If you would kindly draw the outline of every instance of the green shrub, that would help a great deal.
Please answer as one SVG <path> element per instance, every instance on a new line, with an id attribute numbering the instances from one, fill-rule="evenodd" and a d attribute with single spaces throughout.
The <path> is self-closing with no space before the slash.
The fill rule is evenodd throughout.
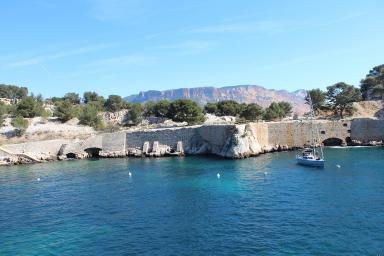
<path id="1" fill-rule="evenodd" d="M 142 121 L 143 113 L 143 107 L 140 103 L 136 103 L 131 105 L 128 114 L 129 112 L 130 121 L 131 121 L 133 125 L 137 125 Z"/>
<path id="2" fill-rule="evenodd" d="M 242 112 L 241 111 L 240 118 L 246 119 L 244 120 L 254 121 L 262 119 L 264 112 L 262 107 L 255 103 L 250 103 L 252 104 L 248 104 Z"/>
<path id="3" fill-rule="evenodd" d="M 237 116 L 243 111 L 246 106 L 246 104 L 241 104 L 235 101 L 231 100 L 227 100 L 225 101 L 221 101 L 217 103 L 217 107 L 218 109 L 216 113 L 216 115 L 221 116 Z"/>
<path id="4" fill-rule="evenodd" d="M 54 116 L 58 117 L 62 122 L 65 122 L 77 116 L 78 114 L 78 107 L 77 107 L 74 105 L 68 100 L 63 100 L 65 101 L 60 101 L 56 103 L 55 111 L 54 112 Z"/>
<path id="5" fill-rule="evenodd" d="M 26 87 L 22 87 L 11 85 L 0 84 L 0 96 L 1 98 L 16 99 L 20 99 L 25 98 L 28 94 L 28 90 Z"/>
<path id="6" fill-rule="evenodd" d="M 109 96 L 104 105 L 106 110 L 109 111 L 113 112 L 120 111 L 124 106 L 124 102 L 121 96 L 117 95 L 109 95 Z"/>
<path id="7" fill-rule="evenodd" d="M 85 92 L 83 95 L 85 105 L 86 104 L 91 103 L 96 104 L 97 107 L 99 111 L 102 111 L 105 103 L 104 97 L 103 96 L 99 96 L 96 92 Z"/>
<path id="8" fill-rule="evenodd" d="M 384 99 L 384 64 L 380 64 L 382 65 L 376 66 L 371 70 L 370 70 L 365 79 L 361 80 L 360 84 L 362 96 L 364 100 L 372 99 Z"/>
<path id="9" fill-rule="evenodd" d="M 85 105 L 86 104 L 93 101 L 97 101 L 98 97 L 98 94 L 96 92 L 92 92 L 88 91 L 89 92 L 84 92 L 83 97 Z"/>
<path id="10" fill-rule="evenodd" d="M 213 114 L 217 114 L 218 112 L 218 104 L 216 103 L 207 103 L 204 107 L 204 112 L 206 113 Z"/>
<path id="11" fill-rule="evenodd" d="M 49 111 L 44 109 L 42 113 L 41 112 L 41 117 L 44 122 L 47 122 L 49 117 L 53 116 L 51 115 L 53 114 Z"/>
<path id="12" fill-rule="evenodd" d="M 43 103 L 41 99 L 40 98 L 36 98 L 33 96 L 27 96 L 18 102 L 14 110 L 15 112 L 14 111 L 15 116 L 21 116 L 27 118 L 31 118 L 36 116 L 40 116 L 44 109 L 43 108 Z"/>
<path id="13" fill-rule="evenodd" d="M 345 112 L 353 113 L 353 103 L 361 100 L 362 98 L 361 91 L 357 88 L 352 85 L 347 84 L 343 82 L 340 82 L 328 87 L 327 88 L 326 100 L 330 109 L 331 109 L 342 118 L 343 118 Z"/>
<path id="14" fill-rule="evenodd" d="M 63 98 L 64 102 L 66 100 L 70 102 L 75 105 L 80 103 L 81 98 L 80 98 L 79 94 L 72 92 L 68 93 L 66 93 Z"/>
<path id="15" fill-rule="evenodd" d="M 24 117 L 18 116 L 14 118 L 13 118 L 11 122 L 12 126 L 14 126 L 16 129 L 16 135 L 20 137 L 21 136 L 24 134 L 29 125 L 29 124 L 28 120 L 23 118 Z"/>
<path id="16" fill-rule="evenodd" d="M 155 105 L 153 110 L 154 114 L 154 116 L 159 117 L 167 117 L 169 115 L 170 107 L 171 103 L 167 100 L 159 100 Z"/>
<path id="17" fill-rule="evenodd" d="M 269 121 L 276 120 L 280 119 L 284 117 L 284 112 L 280 105 L 278 103 L 274 102 L 273 102 L 265 109 L 264 118 L 264 119 Z"/>
<path id="18" fill-rule="evenodd" d="M 292 105 L 289 103 L 284 101 L 280 101 L 279 103 L 278 101 L 278 104 L 280 107 L 283 113 L 283 117 L 286 117 L 292 114 Z"/>
<path id="19" fill-rule="evenodd" d="M 319 110 L 323 109 L 325 105 L 326 94 L 327 93 L 319 89 L 313 89 L 308 91 L 307 90 L 307 94 L 305 97 L 305 103 L 309 105 L 310 105 L 310 100 L 311 100 L 314 111 L 318 114 Z"/>
<path id="20" fill-rule="evenodd" d="M 61 101 L 65 100 L 61 97 L 53 97 L 49 99 L 47 99 L 47 101 L 52 103 L 55 104 L 60 101 Z"/>
<path id="21" fill-rule="evenodd" d="M 144 104 L 143 116 L 148 117 L 156 115 L 154 113 L 154 108 L 156 104 L 154 101 L 149 101 Z"/>
<path id="22" fill-rule="evenodd" d="M 197 105 L 197 103 L 191 100 L 187 99 L 182 99 L 178 100 L 172 101 L 169 107 L 168 116 L 169 119 L 170 117 L 173 121 L 180 122 L 188 122 L 188 124 L 195 124 L 204 122 L 204 117 L 202 109 Z"/>
<path id="23" fill-rule="evenodd" d="M 99 130 L 104 128 L 104 125 L 101 118 L 98 114 L 99 111 L 98 106 L 96 103 L 91 102 L 81 107 L 79 115 L 80 124 L 87 125 Z"/>

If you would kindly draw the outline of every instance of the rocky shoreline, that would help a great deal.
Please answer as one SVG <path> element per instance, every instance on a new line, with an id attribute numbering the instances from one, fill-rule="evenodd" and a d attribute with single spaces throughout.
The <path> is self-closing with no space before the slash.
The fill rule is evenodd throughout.
<path id="1" fill-rule="evenodd" d="M 145 154 L 140 150 L 133 150 L 131 149 L 125 152 L 119 151 L 108 152 L 104 153 L 100 152 L 98 156 L 93 156 L 86 153 L 75 154 L 71 157 L 67 157 L 62 155 L 56 157 L 50 156 L 42 156 L 37 159 L 33 160 L 29 158 L 18 156 L 3 157 L 0 161 L 0 166 L 8 166 L 24 164 L 45 163 L 50 162 L 71 160 L 79 160 L 97 158 L 148 158 L 171 157 L 180 157 L 196 155 L 197 154 L 188 154 L 176 152 L 165 152 L 160 154 L 152 153 Z M 258 154 L 262 154 L 278 152 L 289 151 L 300 149 L 299 147 L 290 148 L 286 146 L 279 146 L 263 150 Z M 253 157 L 251 156 L 245 156 L 241 158 Z M 211 155 L 209 154 L 198 154 L 201 155 Z M 228 158 L 222 157 L 224 159 Z"/>
<path id="2" fill-rule="evenodd" d="M 195 155 L 193 154 L 167 153 L 160 155 L 152 154 L 144 155 L 139 151 L 133 151 L 123 152 L 115 151 L 117 152 L 100 153 L 100 156 L 91 156 L 85 153 L 83 154 L 79 154 L 73 157 L 69 158 L 62 156 L 52 157 L 54 156 L 40 157 L 39 159 L 35 160 L 19 156 L 4 157 L 0 161 L 0 166 L 9 166 L 29 164 L 44 163 L 54 162 L 59 161 L 68 161 L 88 159 L 92 159 L 99 158 L 97 159 L 110 158 L 145 158 L 174 157 L 186 157 Z M 254 157 L 263 154 L 280 152 L 297 150 L 303 147 L 295 147 L 291 148 L 284 146 L 279 146 L 261 152 L 257 155 L 248 156 L 244 156 L 243 158 Z M 355 144 L 341 147 L 384 147 L 384 143 L 381 141 L 379 142 L 373 141 L 369 143 Z M 199 154 L 202 155 L 211 155 L 209 154 Z M 228 158 L 222 157 L 224 159 Z"/>

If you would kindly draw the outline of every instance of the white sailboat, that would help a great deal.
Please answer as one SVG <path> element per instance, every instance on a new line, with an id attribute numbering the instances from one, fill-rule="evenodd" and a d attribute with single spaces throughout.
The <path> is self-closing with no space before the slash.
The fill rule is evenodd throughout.
<path id="1" fill-rule="evenodd" d="M 303 149 L 300 154 L 297 155 L 296 158 L 297 163 L 301 165 L 316 167 L 324 167 L 325 160 L 324 158 L 322 146 L 320 140 L 320 135 L 319 130 L 317 125 L 314 126 L 315 114 L 313 108 L 312 100 L 310 96 L 309 92 L 307 92 L 309 100 L 310 109 L 309 118 L 311 125 L 311 137 L 310 146 Z M 317 146 L 318 144 L 319 148 L 315 147 Z M 317 141 L 317 145 L 316 144 Z"/>

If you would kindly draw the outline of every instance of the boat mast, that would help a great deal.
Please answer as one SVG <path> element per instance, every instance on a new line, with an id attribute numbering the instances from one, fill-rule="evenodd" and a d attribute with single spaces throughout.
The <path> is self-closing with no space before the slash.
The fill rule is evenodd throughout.
<path id="1" fill-rule="evenodd" d="M 315 119 L 316 119 L 312 101 L 309 91 L 307 91 L 307 95 L 309 100 L 310 110 L 311 129 L 311 136 L 313 151 L 315 154 L 315 145 L 314 134 L 313 123 Z M 317 125 L 315 125 L 316 138 L 318 145 L 319 143 L 321 158 L 324 159 L 323 151 L 322 146 L 320 140 L 320 134 L 319 129 Z"/>

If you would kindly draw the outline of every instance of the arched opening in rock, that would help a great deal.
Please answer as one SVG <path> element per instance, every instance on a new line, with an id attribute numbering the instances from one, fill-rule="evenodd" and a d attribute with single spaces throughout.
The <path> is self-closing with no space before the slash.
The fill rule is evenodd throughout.
<path id="1" fill-rule="evenodd" d="M 352 141 L 350 137 L 346 137 L 345 142 L 346 140 L 347 145 L 351 145 L 352 143 Z"/>
<path id="2" fill-rule="evenodd" d="M 84 150 L 88 155 L 88 156 L 92 158 L 96 158 L 100 156 L 99 154 L 102 149 L 100 148 L 92 147 L 94 148 L 88 148 Z"/>
<path id="3" fill-rule="evenodd" d="M 324 139 L 323 144 L 325 146 L 342 146 L 343 142 L 343 140 L 338 138 L 329 138 L 325 140 Z"/>
<path id="4" fill-rule="evenodd" d="M 66 156 L 67 158 L 72 159 L 76 158 L 76 154 L 74 153 L 67 153 Z"/>

